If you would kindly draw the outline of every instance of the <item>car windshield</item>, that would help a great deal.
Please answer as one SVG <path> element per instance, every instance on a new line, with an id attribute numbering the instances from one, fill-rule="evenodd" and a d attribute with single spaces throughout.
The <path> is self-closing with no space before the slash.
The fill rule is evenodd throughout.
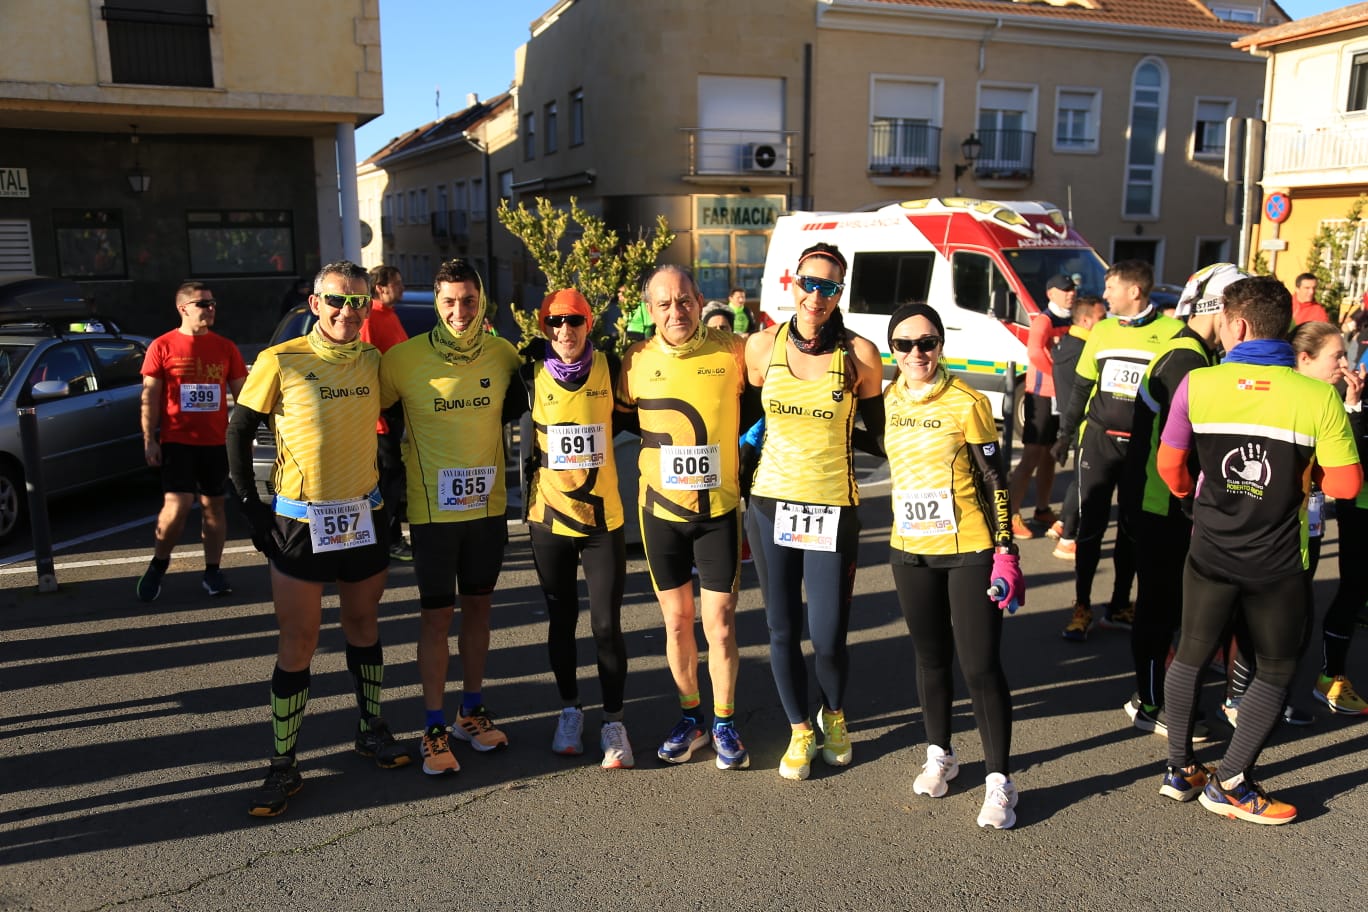
<path id="1" fill-rule="evenodd" d="M 1047 302 L 1045 291 L 1046 282 L 1055 275 L 1064 274 L 1073 277 L 1079 294 L 1101 297 L 1105 280 L 1106 265 L 1091 248 L 1018 248 L 1003 251 L 1005 256 L 1037 306 L 1043 309 Z"/>
<path id="2" fill-rule="evenodd" d="M 32 345 L 10 342 L 0 343 L 0 394 L 3 394 L 21 367 L 28 354 L 32 349 Z"/>

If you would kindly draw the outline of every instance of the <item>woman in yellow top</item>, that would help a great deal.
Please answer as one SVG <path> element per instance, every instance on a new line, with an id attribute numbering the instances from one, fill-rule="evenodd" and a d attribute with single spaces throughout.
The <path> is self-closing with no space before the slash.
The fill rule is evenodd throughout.
<path id="1" fill-rule="evenodd" d="M 588 301 L 576 289 L 563 289 L 546 296 L 540 308 L 540 328 L 545 337 L 523 351 L 532 358 L 519 371 L 528 393 L 535 448 L 526 470 L 527 518 L 537 573 L 548 607 L 547 647 L 562 706 L 551 750 L 562 755 L 581 755 L 584 720 L 577 683 L 576 627 L 579 614 L 578 567 L 584 565 L 603 707 L 603 721 L 599 740 L 605 769 L 634 767 L 634 756 L 622 719 L 628 659 L 620 620 L 625 580 L 625 546 L 624 519 L 614 455 L 615 419 L 614 396 L 620 365 L 615 355 L 595 350 L 589 341 L 593 317 Z"/>
<path id="2" fill-rule="evenodd" d="M 956 653 L 969 690 L 985 755 L 986 795 L 977 825 L 1006 829 L 1014 825 L 1017 793 L 1009 777 L 1011 697 L 1000 660 L 1001 609 L 1025 602 L 1025 590 L 1010 526 L 1007 484 L 992 412 L 985 397 L 949 374 L 941 360 L 945 333 L 939 313 L 921 302 L 900 306 L 889 319 L 889 345 L 900 373 L 885 393 L 885 448 L 890 466 L 892 486 L 891 565 L 898 597 L 917 655 L 917 679 L 929 744 L 923 772 L 914 780 L 914 792 L 941 798 L 960 769 L 950 741 L 953 688 L 951 666 Z M 988 587 L 1003 589 L 985 596 Z"/>
<path id="3" fill-rule="evenodd" d="M 761 390 L 766 425 L 747 512 L 747 529 L 766 605 L 772 671 L 792 731 L 790 744 L 779 766 L 782 777 L 805 779 L 818 749 L 808 701 L 806 664 L 801 651 L 804 585 L 807 593 L 807 619 L 815 656 L 816 677 L 824 702 L 818 719 L 824 736 L 821 755 L 830 766 L 849 765 L 853 756 L 843 711 L 849 664 L 846 643 L 859 537 L 852 443 L 856 407 L 868 428 L 882 428 L 882 364 L 876 345 L 844 328 L 839 305 L 846 268 L 845 258 L 835 246 L 819 242 L 800 255 L 792 288 L 796 312 L 789 322 L 750 335 L 745 350 L 747 381 Z M 861 447 L 877 452 L 877 445 L 861 437 Z"/>

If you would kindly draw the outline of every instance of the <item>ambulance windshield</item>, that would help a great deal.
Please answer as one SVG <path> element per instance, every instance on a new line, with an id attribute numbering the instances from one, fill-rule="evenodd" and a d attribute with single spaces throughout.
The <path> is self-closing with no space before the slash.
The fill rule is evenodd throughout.
<path id="1" fill-rule="evenodd" d="M 1092 248 L 1045 248 L 1035 247 L 1003 250 L 1003 254 L 1038 307 L 1043 309 L 1046 304 L 1045 287 L 1048 280 L 1057 274 L 1066 274 L 1074 278 L 1079 295 L 1102 296 L 1106 266 Z"/>

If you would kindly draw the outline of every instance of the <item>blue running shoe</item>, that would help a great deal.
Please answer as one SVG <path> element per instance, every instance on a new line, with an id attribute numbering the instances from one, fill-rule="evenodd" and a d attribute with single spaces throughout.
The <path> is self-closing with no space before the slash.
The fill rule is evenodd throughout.
<path id="1" fill-rule="evenodd" d="M 1213 774 L 1211 768 L 1199 763 L 1183 768 L 1167 767 L 1159 792 L 1164 796 L 1180 802 L 1190 801 L 1198 797 Z"/>
<path id="2" fill-rule="evenodd" d="M 750 762 L 749 755 L 732 723 L 722 725 L 714 725 L 712 732 L 712 743 L 717 754 L 716 765 L 720 770 L 732 770 L 749 768 Z"/>
<path id="3" fill-rule="evenodd" d="M 697 721 L 687 717 L 682 717 L 669 734 L 658 750 L 658 757 L 665 762 L 675 764 L 685 763 L 691 758 L 694 751 L 709 744 L 709 736 L 699 725 Z"/>

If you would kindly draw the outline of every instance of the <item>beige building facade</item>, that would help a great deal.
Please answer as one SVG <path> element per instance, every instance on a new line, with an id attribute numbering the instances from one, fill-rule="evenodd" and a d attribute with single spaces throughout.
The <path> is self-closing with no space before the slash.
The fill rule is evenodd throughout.
<path id="1" fill-rule="evenodd" d="M 1257 32 L 1240 39 L 1235 46 L 1267 61 L 1266 120 L 1262 183 L 1264 206 L 1254 227 L 1252 250 L 1261 252 L 1276 275 L 1289 285 L 1307 269 L 1315 238 L 1323 227 L 1341 227 L 1360 196 L 1368 192 L 1368 3 L 1358 3 L 1333 11 Z M 1351 241 L 1353 251 L 1330 279 L 1341 287 L 1345 302 L 1356 307 L 1368 290 L 1368 231 L 1360 227 Z M 1269 196 L 1281 193 L 1285 204 Z M 1273 217 L 1263 210 L 1272 206 Z"/>
<path id="2" fill-rule="evenodd" d="M 4 9 L 6 48 L 0 66 L 0 272 L 35 272 L 72 278 L 125 328 L 148 333 L 165 329 L 175 286 L 184 278 L 204 278 L 224 303 L 217 326 L 237 338 L 264 338 L 276 321 L 282 296 L 296 275 L 310 277 L 324 261 L 360 254 L 361 223 L 356 203 L 354 129 L 382 112 L 379 0 L 292 0 L 289 16 L 268 0 L 9 0 Z"/>

